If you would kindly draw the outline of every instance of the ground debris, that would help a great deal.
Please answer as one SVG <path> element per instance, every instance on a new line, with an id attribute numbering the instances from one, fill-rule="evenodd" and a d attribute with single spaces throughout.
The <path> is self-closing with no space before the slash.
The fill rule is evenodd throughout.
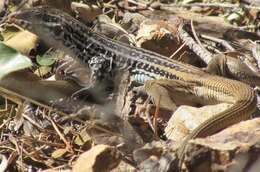
<path id="1" fill-rule="evenodd" d="M 187 106 L 179 106 L 183 103 L 175 102 L 171 103 L 169 107 L 163 106 L 169 104 L 166 100 L 156 101 L 143 86 L 134 81 L 130 71 L 123 71 L 103 72 L 105 77 L 99 82 L 92 81 L 93 75 L 90 64 L 77 62 L 70 55 L 47 46 L 39 37 L 19 28 L 0 23 L 0 38 L 7 45 L 28 56 L 32 62 L 31 68 L 11 73 L 0 79 L 0 157 L 2 161 L 0 167 L 9 171 L 79 172 L 86 171 L 100 172 L 135 171 L 165 172 L 234 171 L 258 171 L 260 154 L 259 145 L 259 119 L 255 118 L 232 126 L 217 134 L 203 139 L 193 139 L 189 141 L 183 165 L 179 164 L 178 149 L 186 135 L 207 118 L 231 105 L 226 104 L 210 105 L 201 107 L 203 103 L 192 103 Z M 34 6 L 46 5 L 60 9 L 67 12 L 97 32 L 114 40 L 153 51 L 164 56 L 169 62 L 173 59 L 199 67 L 204 71 L 213 74 L 218 74 L 211 62 L 218 57 L 230 56 L 234 59 L 219 68 L 231 69 L 238 60 L 245 64 L 237 67 L 250 68 L 254 73 L 259 74 L 260 55 L 259 46 L 260 35 L 259 28 L 259 3 L 255 0 L 229 1 L 225 2 L 219 1 L 165 1 L 103 0 L 94 1 L 50 0 L 40 0 L 22 1 L 0 0 L 0 16 L 3 23 L 10 12 Z M 182 89 L 193 85 L 186 85 L 181 81 L 173 84 L 168 82 L 168 92 L 164 92 L 161 80 L 161 92 L 165 93 L 161 99 L 178 97 L 171 87 Z M 228 77 L 236 79 L 231 71 L 227 69 Z M 50 61 L 41 61 L 47 57 Z M 0 67 L 2 63 L 0 58 Z"/>
<path id="2" fill-rule="evenodd" d="M 114 168 L 119 164 L 121 160 L 121 156 L 119 152 L 118 153 L 115 147 L 113 147 L 105 145 L 97 145 L 88 151 L 84 153 L 82 153 L 76 161 L 72 168 L 72 172 L 87 172 L 85 171 L 92 172 L 108 172 Z"/>

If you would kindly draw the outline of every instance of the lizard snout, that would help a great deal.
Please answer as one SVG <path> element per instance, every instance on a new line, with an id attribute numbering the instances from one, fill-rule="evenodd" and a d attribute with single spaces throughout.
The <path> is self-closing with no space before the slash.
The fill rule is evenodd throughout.
<path id="1" fill-rule="evenodd" d="M 14 24 L 19 26 L 23 28 L 24 29 L 29 29 L 29 27 L 31 23 L 28 19 L 30 19 L 29 15 L 27 13 L 18 11 L 19 12 L 16 12 L 14 13 L 9 16 L 8 17 L 6 22 L 10 24 Z"/>

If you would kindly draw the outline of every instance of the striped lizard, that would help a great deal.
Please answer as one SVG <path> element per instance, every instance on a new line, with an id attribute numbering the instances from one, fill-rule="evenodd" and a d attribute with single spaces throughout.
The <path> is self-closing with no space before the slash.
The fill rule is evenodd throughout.
<path id="1" fill-rule="evenodd" d="M 150 51 L 120 43 L 94 32 L 89 28 L 69 15 L 59 10 L 46 7 L 37 7 L 18 12 L 11 16 L 9 22 L 15 23 L 37 35 L 50 46 L 64 51 L 91 68 L 90 63 L 96 60 L 102 61 L 98 69 L 106 70 L 102 73 L 113 71 L 122 71 L 127 70 L 136 81 L 144 84 L 145 90 L 154 98 L 160 94 L 161 98 L 162 106 L 168 106 L 174 103 L 194 105 L 194 103 L 205 104 L 214 104 L 224 102 L 232 104 L 229 108 L 208 119 L 192 131 L 181 145 L 177 153 L 181 164 L 185 156 L 185 151 L 187 143 L 190 139 L 209 136 L 231 125 L 243 120 L 248 119 L 255 110 L 256 106 L 256 96 L 252 88 L 245 83 L 211 74 L 196 67 L 173 60 Z M 243 74 L 242 79 L 251 81 L 255 79 L 259 82 L 259 78 L 249 75 L 244 71 L 234 73 L 238 74 Z M 160 87 L 158 93 L 155 89 Z M 223 68 L 224 64 L 219 66 Z"/>

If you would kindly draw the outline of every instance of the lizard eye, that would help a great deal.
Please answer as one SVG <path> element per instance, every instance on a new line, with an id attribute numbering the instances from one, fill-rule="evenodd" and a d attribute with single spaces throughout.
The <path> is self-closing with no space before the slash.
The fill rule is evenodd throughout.
<path id="1" fill-rule="evenodd" d="M 62 26 L 55 26 L 54 28 L 53 26 L 53 31 L 55 35 L 60 35 L 62 32 Z"/>
<path id="2" fill-rule="evenodd" d="M 28 29 L 29 24 L 30 23 L 24 20 L 18 20 L 17 23 L 19 25 L 23 28 L 26 29 Z"/>
<path id="3" fill-rule="evenodd" d="M 20 23 L 23 27 L 26 23 L 24 20 L 19 20 L 19 25 Z"/>
<path id="4" fill-rule="evenodd" d="M 45 14 L 42 15 L 42 20 L 46 22 L 49 22 L 49 16 Z"/>

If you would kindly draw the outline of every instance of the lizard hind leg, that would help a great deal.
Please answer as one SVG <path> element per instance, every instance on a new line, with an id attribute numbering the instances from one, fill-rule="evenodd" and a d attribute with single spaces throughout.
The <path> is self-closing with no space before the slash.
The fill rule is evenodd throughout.
<path id="1" fill-rule="evenodd" d="M 73 98 L 83 100 L 89 100 L 93 101 L 97 103 L 103 103 L 112 91 L 113 89 L 113 82 L 111 76 L 110 77 L 111 72 L 110 61 L 101 56 L 93 56 L 89 61 L 89 68 L 91 72 L 91 74 L 88 85 L 75 92 L 72 96 Z"/>
<path id="2" fill-rule="evenodd" d="M 206 71 L 212 74 L 218 75 L 222 76 L 241 81 L 250 85 L 260 87 L 260 73 L 257 72 L 252 70 L 250 67 L 238 59 L 233 57 L 221 54 L 220 54 L 211 60 L 206 69 Z"/>
<path id="3" fill-rule="evenodd" d="M 161 113 L 162 108 L 168 111 L 175 111 L 177 108 L 167 89 L 162 86 L 159 80 L 149 80 L 145 82 L 144 86 L 142 86 L 142 92 L 144 92 L 149 95 L 143 107 L 139 109 L 139 113 L 144 113 L 148 122 L 149 125 L 153 131 L 156 138 L 158 137 L 157 128 L 157 123 L 155 122 L 157 118 L 156 115 L 158 112 Z M 154 113 L 154 116 L 152 121 L 151 113 Z M 150 104 L 148 103 L 152 100 L 154 104 Z M 155 110 L 154 111 L 154 112 L 151 111 Z"/>

